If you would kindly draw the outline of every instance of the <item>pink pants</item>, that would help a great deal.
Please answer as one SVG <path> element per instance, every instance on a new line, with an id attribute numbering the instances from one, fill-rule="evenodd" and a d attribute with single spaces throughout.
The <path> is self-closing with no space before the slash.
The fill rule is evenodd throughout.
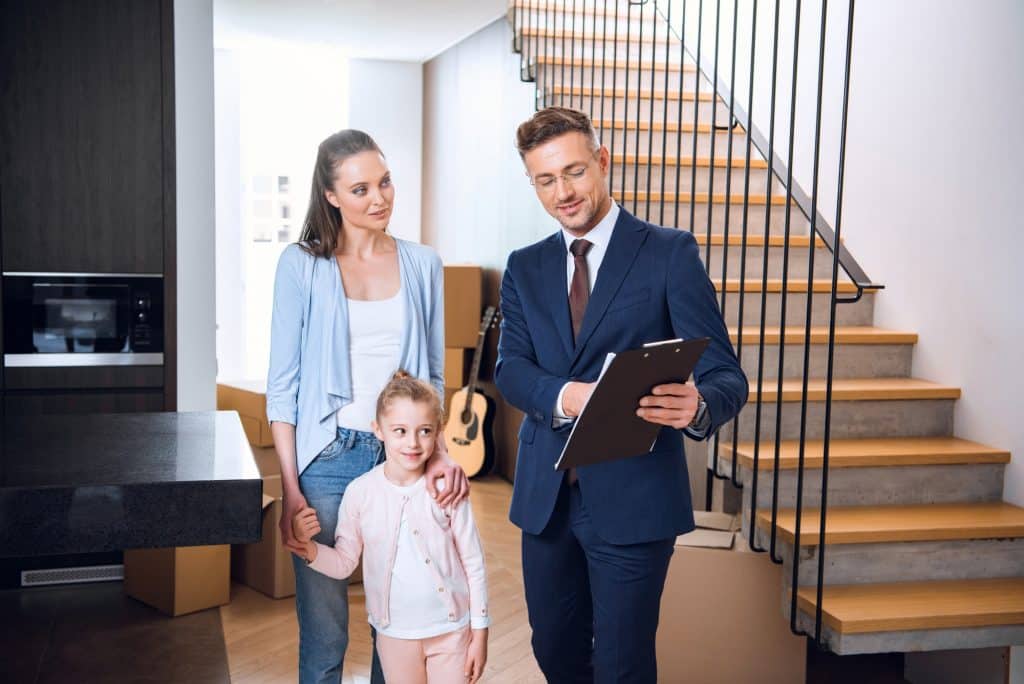
<path id="1" fill-rule="evenodd" d="M 465 674 L 465 666 L 472 630 L 467 626 L 460 630 L 425 639 L 397 639 L 377 633 L 376 647 L 386 681 L 407 684 L 463 684 L 467 681 Z"/>

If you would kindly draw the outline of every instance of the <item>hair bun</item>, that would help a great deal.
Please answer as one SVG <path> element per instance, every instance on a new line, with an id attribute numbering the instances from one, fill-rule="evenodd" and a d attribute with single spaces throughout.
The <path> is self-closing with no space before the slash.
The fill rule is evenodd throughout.
<path id="1" fill-rule="evenodd" d="M 411 378 L 411 374 L 404 369 L 400 368 L 393 373 L 391 380 L 401 380 Z"/>

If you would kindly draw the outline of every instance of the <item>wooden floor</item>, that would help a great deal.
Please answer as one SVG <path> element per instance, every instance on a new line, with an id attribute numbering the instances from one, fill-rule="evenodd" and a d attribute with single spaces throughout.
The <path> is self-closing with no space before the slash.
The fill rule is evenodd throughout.
<path id="1" fill-rule="evenodd" d="M 486 554 L 491 624 L 488 664 L 482 681 L 511 683 L 544 681 L 530 649 L 530 633 L 523 594 L 520 554 L 520 532 L 507 519 L 512 486 L 497 476 L 473 480 L 471 500 Z M 274 682 L 295 682 L 297 677 L 298 636 L 293 599 L 271 599 L 243 585 L 233 584 L 231 602 L 220 609 L 231 679 L 234 684 L 262 684 Z M 368 683 L 371 651 L 369 632 L 361 584 L 350 588 L 350 642 L 345 663 L 343 684 Z"/>

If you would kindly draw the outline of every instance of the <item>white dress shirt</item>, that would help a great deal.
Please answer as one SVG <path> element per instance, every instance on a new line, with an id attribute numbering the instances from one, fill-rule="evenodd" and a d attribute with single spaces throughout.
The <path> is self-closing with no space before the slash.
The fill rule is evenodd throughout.
<path id="1" fill-rule="evenodd" d="M 614 227 L 619 215 L 620 208 L 613 200 L 610 209 L 597 225 L 581 238 L 593 243 L 585 257 L 588 269 L 588 290 L 592 292 L 602 262 L 608 247 Z M 566 252 L 566 288 L 567 296 L 571 289 L 572 279 L 575 268 L 575 259 L 569 251 L 570 244 L 578 238 L 562 228 Z M 562 406 L 563 395 L 569 383 L 566 383 L 558 394 L 553 414 L 553 426 L 558 427 L 567 424 L 573 420 L 564 413 Z"/>

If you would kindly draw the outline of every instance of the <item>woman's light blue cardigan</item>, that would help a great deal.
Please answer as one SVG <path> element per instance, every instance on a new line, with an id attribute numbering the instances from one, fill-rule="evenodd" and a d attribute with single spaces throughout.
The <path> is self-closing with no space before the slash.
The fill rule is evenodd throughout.
<path id="1" fill-rule="evenodd" d="M 297 472 L 301 473 L 336 436 L 335 412 L 353 400 L 346 297 L 336 259 L 314 257 L 297 244 L 291 244 L 282 253 L 277 268 L 274 289 L 270 358 L 266 397 L 268 420 L 295 424 Z M 444 328 L 443 295 L 443 269 L 440 258 L 431 248 L 396 238 L 406 316 L 401 343 L 401 365 L 411 374 L 431 383 L 443 398 Z"/>

